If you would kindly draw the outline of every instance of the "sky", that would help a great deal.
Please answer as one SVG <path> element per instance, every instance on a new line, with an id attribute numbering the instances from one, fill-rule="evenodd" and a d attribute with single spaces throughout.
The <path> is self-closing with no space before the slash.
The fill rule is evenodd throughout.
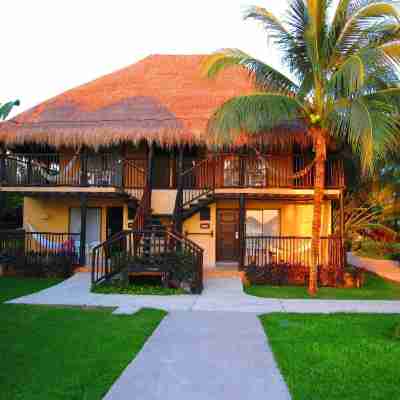
<path id="1" fill-rule="evenodd" d="M 65 91 L 136 62 L 150 54 L 206 54 L 222 48 L 239 48 L 281 70 L 279 55 L 273 51 L 260 24 L 253 21 L 243 21 L 243 12 L 249 5 L 259 5 L 267 8 L 279 16 L 286 8 L 286 0 L 259 0 L 254 2 L 243 0 L 139 0 L 9 0 L 3 2 L 1 9 L 0 40 L 1 46 L 0 103 L 16 99 L 21 100 L 21 105 L 13 111 L 14 115 Z"/>

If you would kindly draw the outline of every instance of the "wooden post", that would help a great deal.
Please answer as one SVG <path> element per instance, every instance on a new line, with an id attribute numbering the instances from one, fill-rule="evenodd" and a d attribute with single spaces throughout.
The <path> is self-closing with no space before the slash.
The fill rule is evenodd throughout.
<path id="1" fill-rule="evenodd" d="M 81 266 L 85 266 L 86 264 L 86 234 L 87 228 L 86 224 L 87 220 L 87 195 L 86 193 L 82 193 L 80 197 L 81 213 L 81 222 L 80 243 L 80 257 L 79 262 Z"/>
<path id="2" fill-rule="evenodd" d="M 29 156 L 28 161 L 28 166 L 27 177 L 28 181 L 27 184 L 29 185 L 33 184 L 32 180 L 32 158 L 33 157 Z"/>
<path id="3" fill-rule="evenodd" d="M 344 218 L 344 200 L 343 191 L 341 191 L 340 196 L 340 235 L 343 241 L 344 239 L 344 228 L 345 230 L 344 223 L 345 225 Z"/>
<path id="4" fill-rule="evenodd" d="M 2 185 L 6 180 L 6 151 L 4 145 L 0 144 L 0 185 Z"/>
<path id="5" fill-rule="evenodd" d="M 239 254 L 239 269 L 243 269 L 244 268 L 245 258 L 245 244 L 246 246 L 245 237 L 246 233 L 245 232 L 245 221 L 246 205 L 245 194 L 241 193 L 243 194 L 240 194 L 239 203 Z"/>
<path id="6" fill-rule="evenodd" d="M 183 180 L 182 176 L 183 170 L 183 163 L 184 149 L 182 145 L 179 148 L 178 164 L 177 173 L 177 197 L 176 201 L 177 203 L 177 211 L 176 215 L 175 228 L 178 233 L 183 234 L 183 223 L 182 219 L 183 203 Z"/>
<path id="7" fill-rule="evenodd" d="M 0 145 L 0 185 L 1 187 L 6 180 L 6 160 L 5 162 L 6 153 L 5 149 L 3 145 Z M 4 192 L 0 192 L 0 218 L 2 217 L 4 210 L 5 212 L 6 202 L 6 193 Z"/>
<path id="8" fill-rule="evenodd" d="M 80 170 L 81 174 L 80 185 L 83 186 L 88 186 L 88 180 L 87 161 L 87 153 L 86 149 L 82 149 L 80 155 Z"/>

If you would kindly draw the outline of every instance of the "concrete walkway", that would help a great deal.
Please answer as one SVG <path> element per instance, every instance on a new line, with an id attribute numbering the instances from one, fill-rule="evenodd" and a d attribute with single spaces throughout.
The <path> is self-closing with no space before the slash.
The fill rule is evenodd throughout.
<path id="1" fill-rule="evenodd" d="M 129 399 L 152 400 L 176 400 L 180 399 L 201 400 L 227 400 L 260 399 L 289 400 L 290 396 L 285 383 L 276 365 L 260 322 L 254 314 L 229 312 L 177 312 L 169 313 L 138 355 L 125 370 L 106 395 L 105 400 L 125 400 Z"/>
<path id="2" fill-rule="evenodd" d="M 330 300 L 302 300 L 268 299 L 251 296 L 244 293 L 241 282 L 239 278 L 219 278 L 206 280 L 202 296 L 183 295 L 177 296 L 139 296 L 125 295 L 95 294 L 90 292 L 90 273 L 79 273 L 59 284 L 39 292 L 10 301 L 10 303 L 56 305 L 91 306 L 113 307 L 117 308 L 116 313 L 132 313 L 143 307 L 163 309 L 167 311 L 217 311 L 244 312 L 260 314 L 273 312 L 318 313 L 350 312 L 361 313 L 400 313 L 400 301 Z"/>
<path id="3" fill-rule="evenodd" d="M 374 273 L 386 279 L 390 280 L 394 282 L 400 282 L 400 266 L 399 262 L 390 260 L 381 260 L 362 257 L 352 254 L 350 251 L 347 255 L 347 261 L 352 265 L 365 269 Z"/>

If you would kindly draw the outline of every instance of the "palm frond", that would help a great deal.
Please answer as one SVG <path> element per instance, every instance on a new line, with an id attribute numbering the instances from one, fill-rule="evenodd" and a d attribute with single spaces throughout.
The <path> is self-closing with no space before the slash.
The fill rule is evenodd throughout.
<path id="1" fill-rule="evenodd" d="M 254 58 L 242 51 L 237 49 L 223 49 L 206 58 L 202 66 L 202 70 L 203 74 L 210 78 L 215 77 L 222 70 L 232 67 L 241 67 L 248 71 L 249 75 L 254 81 L 256 88 L 260 90 L 279 92 L 289 94 L 289 93 L 294 94 L 298 91 L 298 86 L 289 78 L 272 67 Z"/>
<path id="2" fill-rule="evenodd" d="M 283 57 L 282 62 L 289 67 L 289 71 L 293 73 L 302 81 L 306 75 L 312 73 L 313 67 L 309 57 L 306 36 L 306 31 L 309 21 L 308 11 L 303 0 L 291 0 L 287 14 L 287 18 L 286 22 L 288 26 L 288 30 L 293 38 L 294 40 L 283 45 Z"/>
<path id="3" fill-rule="evenodd" d="M 364 86 L 366 77 L 366 66 L 363 59 L 358 55 L 354 55 L 347 58 L 337 71 L 332 75 L 327 88 L 329 93 L 334 93 L 335 97 L 344 97 L 349 96 L 358 91 Z"/>
<path id="4" fill-rule="evenodd" d="M 0 119 L 6 119 L 14 107 L 20 105 L 20 101 L 18 100 L 14 100 L 16 101 L 11 101 L 6 103 L 2 105 L 0 105 Z"/>
<path id="5" fill-rule="evenodd" d="M 341 99 L 328 117 L 328 121 L 333 134 L 345 138 L 352 147 L 354 153 L 360 156 L 363 170 L 366 174 L 372 172 L 379 161 L 384 160 L 389 152 L 398 145 L 398 124 L 396 118 L 395 107 L 392 105 L 367 96 L 350 99 Z"/>
<path id="6" fill-rule="evenodd" d="M 215 112 L 208 125 L 208 131 L 212 135 L 214 143 L 220 145 L 233 144 L 244 134 L 255 135 L 268 132 L 280 126 L 295 124 L 305 117 L 306 111 L 301 102 L 292 97 L 274 93 L 256 93 L 246 96 L 241 96 L 233 98 L 225 103 Z"/>
<path id="7" fill-rule="evenodd" d="M 244 13 L 244 19 L 252 19 L 261 22 L 265 30 L 270 38 L 279 43 L 282 41 L 292 40 L 292 37 L 283 24 L 274 14 L 262 7 L 256 6 L 251 6 L 246 9 Z"/>
<path id="8" fill-rule="evenodd" d="M 331 57 L 335 58 L 353 54 L 358 50 L 382 40 L 382 38 L 388 39 L 388 35 L 398 34 L 394 27 L 398 25 L 400 18 L 399 14 L 395 6 L 389 2 L 373 2 L 358 9 L 342 20 L 343 25 L 341 29 L 337 25 L 330 34 Z M 334 60 L 330 60 L 331 65 Z M 333 39 L 336 35 L 336 40 Z"/>

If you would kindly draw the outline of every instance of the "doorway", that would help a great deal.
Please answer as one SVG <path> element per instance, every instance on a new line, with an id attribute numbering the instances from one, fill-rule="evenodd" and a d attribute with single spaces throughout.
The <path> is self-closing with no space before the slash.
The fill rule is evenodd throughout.
<path id="1" fill-rule="evenodd" d="M 108 207 L 107 210 L 107 220 L 106 231 L 107 239 L 123 230 L 123 207 Z"/>
<path id="2" fill-rule="evenodd" d="M 217 221 L 216 244 L 217 242 L 216 251 L 216 258 L 217 262 L 237 262 L 239 259 L 240 242 L 239 237 L 239 210 L 231 209 L 219 209 L 217 212 Z"/>

